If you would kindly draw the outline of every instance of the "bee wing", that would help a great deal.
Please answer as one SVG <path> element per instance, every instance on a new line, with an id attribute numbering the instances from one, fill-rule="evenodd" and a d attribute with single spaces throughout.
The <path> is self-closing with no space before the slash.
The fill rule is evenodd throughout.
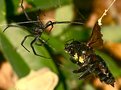
<path id="1" fill-rule="evenodd" d="M 103 35 L 101 33 L 101 28 L 98 24 L 98 22 L 94 25 L 91 36 L 88 42 L 87 41 L 87 46 L 95 48 L 101 48 L 103 45 L 103 41 L 102 37 Z"/>

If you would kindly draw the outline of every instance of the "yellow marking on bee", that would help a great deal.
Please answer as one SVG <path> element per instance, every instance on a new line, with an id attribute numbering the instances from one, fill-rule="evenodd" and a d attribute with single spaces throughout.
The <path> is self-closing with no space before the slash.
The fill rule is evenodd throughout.
<path id="1" fill-rule="evenodd" d="M 84 61 L 83 57 L 80 56 L 79 58 L 79 62 L 84 63 Z"/>
<path id="2" fill-rule="evenodd" d="M 78 60 L 78 56 L 77 53 L 75 53 L 74 58 L 76 60 Z"/>
<path id="3" fill-rule="evenodd" d="M 66 54 L 67 53 L 69 52 L 65 50 Z"/>
<path id="4" fill-rule="evenodd" d="M 79 61 L 80 63 L 84 63 L 84 60 L 82 56 L 79 56 Z M 74 58 L 77 62 L 78 59 L 78 57 L 77 53 L 75 53 Z"/>

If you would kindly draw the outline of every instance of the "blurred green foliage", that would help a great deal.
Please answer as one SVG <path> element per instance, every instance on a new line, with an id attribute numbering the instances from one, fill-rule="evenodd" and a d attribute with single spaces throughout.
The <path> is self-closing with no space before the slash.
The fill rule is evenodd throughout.
<path id="1" fill-rule="evenodd" d="M 25 44 L 25 45 L 31 52 L 32 53 L 28 53 L 21 45 L 21 42 L 25 36 L 29 34 L 29 32 L 19 27 L 11 27 L 7 29 L 5 33 L 2 32 L 5 27 L 5 23 L 7 26 L 7 22 L 16 21 L 21 21 L 21 19 L 17 17 L 22 17 L 20 13 L 18 15 L 17 10 L 19 6 L 19 0 L 0 0 L 0 7 L 1 5 L 0 12 L 0 26 L 1 24 L 0 31 L 0 49 L 4 55 L 6 59 L 10 62 L 13 68 L 17 74 L 20 78 L 23 77 L 28 74 L 31 69 L 37 70 L 43 67 L 48 67 L 59 76 L 60 80 L 58 85 L 55 90 L 71 90 L 75 88 L 76 90 L 80 88 L 81 88 L 83 80 L 78 80 L 78 76 L 72 73 L 72 69 L 73 70 L 78 67 L 75 65 L 70 61 L 69 60 L 69 55 L 67 55 L 64 51 L 64 45 L 67 41 L 71 39 L 83 41 L 87 41 L 90 35 L 90 29 L 83 26 L 75 25 L 77 26 L 67 24 L 65 25 L 55 25 L 55 26 L 50 35 L 43 33 L 42 38 L 46 41 L 49 37 L 48 43 L 47 41 L 48 46 L 44 46 L 40 47 L 35 45 L 35 48 L 38 53 L 45 56 L 45 57 L 49 57 L 52 59 L 48 59 L 36 56 L 33 53 L 30 46 L 30 41 L 34 39 L 32 38 L 28 38 Z M 26 0 L 29 4 L 33 5 L 33 8 L 28 10 L 29 14 L 30 13 L 39 9 L 45 10 L 46 9 L 57 8 L 56 13 L 56 20 L 62 21 L 65 20 L 69 20 L 71 21 L 73 17 L 72 6 L 73 3 L 72 0 Z M 102 28 L 103 38 L 104 40 L 121 41 L 121 31 L 119 30 L 120 26 L 119 27 L 115 26 L 107 26 L 109 27 L 104 27 Z M 95 52 L 99 55 L 103 57 L 112 73 L 113 73 L 115 77 L 117 77 L 121 75 L 121 71 L 111 56 L 101 51 L 100 51 Z M 92 90 L 92 86 L 88 85 L 84 87 L 89 89 L 87 90 Z M 60 62 L 62 63 L 60 65 L 59 61 Z M 114 34 L 115 32 L 116 36 Z"/>

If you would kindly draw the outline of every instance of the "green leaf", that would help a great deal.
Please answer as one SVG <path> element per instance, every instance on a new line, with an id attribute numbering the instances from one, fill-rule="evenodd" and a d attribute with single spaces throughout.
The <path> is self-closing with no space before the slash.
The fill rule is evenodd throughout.
<path id="1" fill-rule="evenodd" d="M 9 61 L 11 64 L 13 68 L 19 77 L 22 77 L 28 74 L 29 72 L 29 68 L 25 62 L 24 61 L 22 57 L 17 53 L 16 48 L 14 48 L 10 42 L 1 31 L 0 34 L 0 45 L 1 49 L 5 56 L 8 61 L 9 59 Z"/>
<path id="2" fill-rule="evenodd" d="M 5 10 L 5 5 L 4 0 L 0 0 L 0 26 L 2 26 L 1 23 L 2 22 L 5 20 L 6 11 Z"/>
<path id="3" fill-rule="evenodd" d="M 52 63 L 53 62 L 48 62 L 53 60 L 50 59 L 46 60 L 48 59 L 44 58 L 34 55 L 30 46 L 31 41 L 35 38 L 33 37 L 27 38 L 27 40 L 25 42 L 25 47 L 30 50 L 30 53 L 21 46 L 21 43 L 25 36 L 29 34 L 30 33 L 28 33 L 22 29 L 13 27 L 11 27 L 7 29 L 6 32 L 3 33 L 6 35 L 7 39 L 9 39 L 11 44 L 12 44 L 15 49 L 16 47 L 16 49 L 23 58 L 29 65 L 31 68 L 36 69 L 40 68 L 41 65 L 46 64 L 49 66 L 50 66 L 52 65 L 53 67 Z M 46 57 L 50 57 L 51 58 L 49 55 L 49 54 L 45 48 L 41 46 L 38 46 L 34 45 L 37 53 L 38 53 Z M 41 62 L 43 62 L 43 64 L 42 64 Z M 49 64 L 47 63 L 51 63 Z M 34 63 L 35 62 L 37 63 Z"/>
<path id="4" fill-rule="evenodd" d="M 17 54 L 16 49 L 12 46 L 10 42 L 5 36 L 2 31 L 3 31 L 3 28 L 1 27 L 4 27 L 6 21 L 5 14 L 6 16 L 5 5 L 5 0 L 0 0 L 0 7 L 1 5 L 0 11 L 0 15 L 1 13 L 0 18 L 0 26 L 1 24 L 0 29 L 0 48 L 4 54 L 7 60 L 9 60 L 12 65 L 12 66 L 17 74 L 18 74 L 19 77 L 22 77 L 28 74 L 29 72 L 29 68 L 25 62 L 23 60 L 22 62 L 22 57 L 21 56 Z"/>
<path id="5" fill-rule="evenodd" d="M 25 50 L 21 45 L 21 42 L 26 35 L 31 34 L 27 32 L 20 28 L 11 27 L 7 29 L 6 32 L 3 33 L 3 32 L 0 33 L 0 37 L 1 43 L 0 47 L 2 48 L 2 51 L 5 56 L 10 63 L 12 64 L 13 68 L 17 74 L 18 74 L 20 78 L 21 77 L 25 76 L 25 73 L 28 74 L 29 69 L 33 69 L 36 70 L 44 67 L 48 67 L 49 68 L 54 72 L 58 74 L 59 74 L 59 73 L 55 64 L 53 60 L 52 59 L 48 59 L 40 57 L 37 56 L 33 54 L 32 49 L 31 51 L 30 43 L 33 39 L 34 38 L 29 38 L 25 41 L 25 45 L 30 51 L 30 53 Z M 35 44 L 35 48 L 37 52 L 37 53 L 43 55 L 43 56 L 51 58 L 48 51 L 42 46 L 36 46 Z M 57 88 L 57 90 L 62 90 L 59 88 L 63 88 L 63 82 L 61 79 L 60 82 Z"/>
<path id="6" fill-rule="evenodd" d="M 59 7 L 63 5 L 69 4 L 72 0 L 27 0 L 28 2 L 33 4 L 37 9 L 47 9 Z"/>
<path id="7" fill-rule="evenodd" d="M 45 10 L 49 9 L 63 7 L 61 6 L 69 4 L 73 1 L 71 0 L 26 0 L 27 3 L 32 6 L 32 8 L 28 8 L 29 13 L 31 11 L 35 11 L 40 9 L 41 10 Z M 9 1 L 10 4 L 11 2 L 10 6 L 9 3 L 7 7 L 9 8 L 9 11 L 14 10 L 12 12 L 16 13 L 14 14 L 20 14 L 18 12 L 18 8 L 22 8 L 20 6 L 20 1 L 18 0 L 13 0 Z M 6 2 L 7 3 L 9 2 L 8 1 Z"/>
<path id="8" fill-rule="evenodd" d="M 65 41 L 72 40 L 70 39 L 78 40 L 82 41 L 82 42 L 87 40 L 89 36 L 89 32 L 87 28 L 80 26 L 71 26 L 67 28 L 66 29 L 60 36 L 61 39 Z"/>
<path id="9" fill-rule="evenodd" d="M 56 18 L 55 16 L 56 21 L 72 21 L 74 14 L 72 8 L 73 8 L 72 4 L 68 5 L 67 5 L 60 8 L 56 9 Z M 67 26 L 71 25 L 68 23 L 69 24 L 65 23 L 63 24 L 58 24 L 54 25 L 54 27 L 51 33 L 53 36 L 57 36 L 63 32 L 66 27 L 67 29 Z M 64 15 L 63 16 L 63 14 L 64 14 Z"/>

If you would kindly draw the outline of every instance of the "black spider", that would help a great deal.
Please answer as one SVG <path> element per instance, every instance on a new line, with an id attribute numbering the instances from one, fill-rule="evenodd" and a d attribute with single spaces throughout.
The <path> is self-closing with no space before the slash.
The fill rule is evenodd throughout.
<path id="1" fill-rule="evenodd" d="M 80 77 L 79 78 L 79 79 L 84 78 L 89 75 L 93 73 L 94 74 L 99 77 L 101 82 L 106 82 L 104 83 L 109 84 L 113 86 L 114 86 L 115 79 L 111 73 L 103 59 L 98 55 L 96 55 L 93 49 L 93 48 L 97 47 L 101 47 L 103 44 L 102 35 L 100 31 L 100 26 L 96 23 L 93 29 L 92 34 L 89 41 L 87 43 L 85 42 L 75 41 L 75 40 L 67 42 L 65 45 L 65 50 L 70 54 L 71 58 L 70 58 L 72 62 L 77 64 L 78 66 L 79 64 L 79 69 L 77 70 L 72 71 L 75 73 L 81 73 Z"/>
<path id="2" fill-rule="evenodd" d="M 55 22 L 49 21 L 45 24 L 42 23 L 38 15 L 37 17 L 37 21 L 34 21 L 30 19 L 28 15 L 24 9 L 23 4 L 23 0 L 21 0 L 21 7 L 28 21 L 26 22 L 20 22 L 18 23 L 19 25 L 22 24 L 30 23 L 34 25 L 34 28 L 32 30 L 32 34 L 25 36 L 22 42 L 21 43 L 22 46 L 29 52 L 30 52 L 24 45 L 25 40 L 29 37 L 33 37 L 35 38 L 31 41 L 30 45 L 32 49 L 34 54 L 37 56 L 43 57 L 46 58 L 46 57 L 36 53 L 36 52 L 33 45 L 35 43 L 36 43 L 38 44 L 37 45 L 41 46 L 45 44 L 46 41 L 42 40 L 44 39 L 41 39 L 42 32 L 43 33 L 50 25 L 51 27 L 49 31 L 49 33 L 52 29 L 54 24 L 70 23 L 77 24 L 82 24 L 84 23 L 77 22 L 65 21 L 59 22 Z M 10 25 L 10 24 L 2 31 L 4 32 L 7 28 L 12 27 L 19 27 L 16 25 Z M 38 42 L 40 42 L 40 44 L 37 43 Z"/>

